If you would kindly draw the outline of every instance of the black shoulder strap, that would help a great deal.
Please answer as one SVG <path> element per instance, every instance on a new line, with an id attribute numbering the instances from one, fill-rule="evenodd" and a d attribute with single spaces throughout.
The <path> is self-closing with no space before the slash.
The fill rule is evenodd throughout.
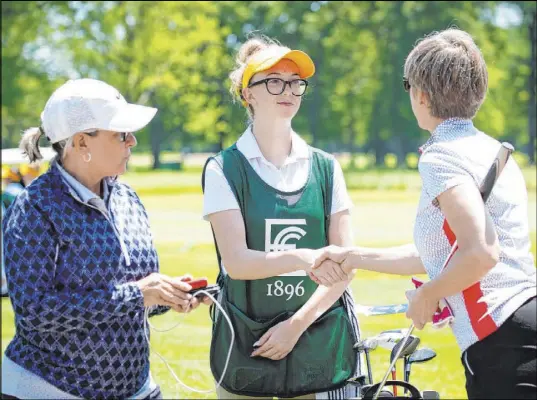
<path id="1" fill-rule="evenodd" d="M 321 184 L 323 199 L 325 222 L 326 245 L 329 245 L 329 231 L 331 215 L 333 191 L 333 183 L 334 159 L 323 152 L 312 148 L 310 150 L 312 155 L 311 160 L 315 163 L 322 180 Z"/>
<path id="2" fill-rule="evenodd" d="M 325 172 L 324 174 L 325 182 L 324 188 L 325 194 L 324 192 L 325 199 L 324 204 L 325 208 L 326 228 L 326 240 L 327 246 L 329 243 L 329 233 L 331 217 L 332 206 L 333 194 L 333 170 L 334 172 L 333 163 L 333 158 L 328 165 L 328 162 L 326 166 L 328 167 L 324 168 Z"/>

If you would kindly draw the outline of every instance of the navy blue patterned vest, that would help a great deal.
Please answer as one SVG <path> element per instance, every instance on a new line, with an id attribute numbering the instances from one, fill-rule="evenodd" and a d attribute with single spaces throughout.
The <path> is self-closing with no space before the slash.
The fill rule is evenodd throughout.
<path id="1" fill-rule="evenodd" d="M 79 201 L 72 195 L 54 164 L 46 173 L 36 179 L 15 201 L 6 214 L 3 223 L 5 262 L 10 297 L 15 313 L 16 334 L 4 353 L 13 361 L 64 391 L 76 396 L 87 398 L 123 398 L 134 395 L 145 383 L 149 373 L 149 350 L 143 331 L 144 306 L 141 292 L 133 282 L 158 271 L 158 259 L 150 230 L 147 213 L 135 192 L 125 184 L 117 182 L 113 185 L 109 200 L 110 220 L 98 210 Z M 130 260 L 128 266 L 112 224 L 124 241 Z"/>

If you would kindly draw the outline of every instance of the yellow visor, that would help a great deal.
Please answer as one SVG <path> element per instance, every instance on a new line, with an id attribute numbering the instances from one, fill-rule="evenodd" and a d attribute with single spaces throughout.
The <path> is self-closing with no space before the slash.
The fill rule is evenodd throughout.
<path id="1" fill-rule="evenodd" d="M 11 177 L 11 173 L 10 168 L 6 165 L 2 165 L 1 172 L 2 176 L 0 177 L 3 179 L 7 179 Z"/>
<path id="2" fill-rule="evenodd" d="M 19 178 L 18 176 L 9 166 L 5 165 L 6 166 L 2 166 L 2 179 L 18 180 Z"/>
<path id="3" fill-rule="evenodd" d="M 20 164 L 19 170 L 23 176 L 29 174 L 35 177 L 37 177 L 38 176 L 40 172 L 39 167 L 33 166 L 31 166 L 27 164 L 22 164 L 21 166 Z"/>
<path id="4" fill-rule="evenodd" d="M 242 84 L 242 88 L 246 88 L 250 82 L 253 75 L 271 68 L 281 60 L 286 59 L 293 61 L 298 66 L 300 78 L 305 79 L 314 75 L 315 71 L 315 67 L 311 58 L 304 52 L 297 50 L 291 50 L 287 48 L 274 46 L 263 50 L 253 55 L 250 59 L 243 75 Z"/>

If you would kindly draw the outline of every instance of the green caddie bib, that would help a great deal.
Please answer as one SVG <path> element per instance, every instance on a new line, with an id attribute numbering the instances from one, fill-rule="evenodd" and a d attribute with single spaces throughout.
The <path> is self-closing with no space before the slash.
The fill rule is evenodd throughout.
<path id="1" fill-rule="evenodd" d="M 220 268 L 218 282 L 222 288 L 220 303 L 230 318 L 235 332 L 235 341 L 229 364 L 221 386 L 231 393 L 259 397 L 264 396 L 291 397 L 333 390 L 344 386 L 355 370 L 357 356 L 353 348 L 354 338 L 350 321 L 342 300 L 338 300 L 303 333 L 293 350 L 283 359 L 276 361 L 261 357 L 252 358 L 253 345 L 269 328 L 289 318 L 306 303 L 318 287 L 303 271 L 257 280 L 235 280 L 227 275 L 215 240 L 216 251 Z M 328 231 L 332 192 L 333 160 L 328 154 L 310 147 L 310 170 L 306 185 L 294 192 L 282 192 L 265 183 L 234 144 L 213 158 L 219 163 L 240 207 L 245 225 L 247 245 L 249 249 L 268 252 L 304 248 L 317 249 L 328 245 Z M 216 382 L 221 379 L 229 349 L 231 334 L 228 324 L 221 312 L 213 310 L 213 327 L 210 356 L 211 369 Z"/>

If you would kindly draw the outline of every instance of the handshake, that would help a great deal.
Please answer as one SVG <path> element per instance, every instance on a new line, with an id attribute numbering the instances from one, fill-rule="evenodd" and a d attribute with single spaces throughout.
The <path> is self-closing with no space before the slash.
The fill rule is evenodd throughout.
<path id="1" fill-rule="evenodd" d="M 324 286 L 331 286 L 338 283 L 351 280 L 354 275 L 354 271 L 359 263 L 360 257 L 354 248 L 339 247 L 334 245 L 332 245 L 316 250 L 300 249 L 305 251 L 305 270 L 313 281 Z"/>

